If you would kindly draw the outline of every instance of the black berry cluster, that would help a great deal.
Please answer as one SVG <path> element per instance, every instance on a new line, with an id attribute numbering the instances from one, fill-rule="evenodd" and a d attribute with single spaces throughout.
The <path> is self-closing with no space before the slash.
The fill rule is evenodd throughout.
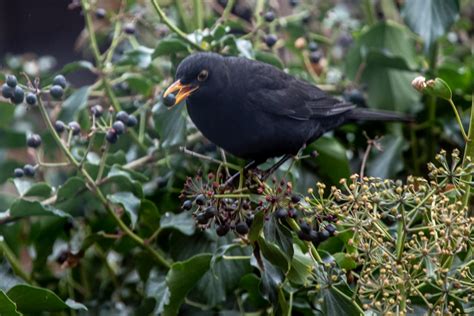
<path id="1" fill-rule="evenodd" d="M 132 127 L 136 126 L 138 122 L 137 118 L 133 115 L 129 115 L 126 111 L 120 111 L 115 115 L 115 120 L 110 128 L 106 131 L 106 139 L 110 144 L 114 144 L 118 141 L 119 136 L 125 133 L 127 127 Z M 101 115 L 101 106 L 95 106 L 92 110 L 93 116 Z"/>
<path id="2" fill-rule="evenodd" d="M 29 164 L 27 164 L 22 167 L 24 168 L 16 168 L 14 171 L 14 177 L 19 178 L 26 176 L 29 177 L 34 177 L 36 172 L 36 167 Z"/>
<path id="3" fill-rule="evenodd" d="M 55 99 L 60 99 L 62 98 L 64 94 L 64 90 L 67 86 L 67 82 L 66 78 L 62 75 L 58 75 L 56 76 L 55 76 L 52 83 L 52 87 L 50 89 L 50 95 Z"/>
<path id="4" fill-rule="evenodd" d="M 25 95 L 24 91 L 19 85 L 18 87 L 18 82 L 16 76 L 12 75 L 7 75 L 5 79 L 5 83 L 3 84 L 1 88 L 3 97 L 11 100 L 12 103 L 16 104 L 20 104 L 23 102 Z"/>

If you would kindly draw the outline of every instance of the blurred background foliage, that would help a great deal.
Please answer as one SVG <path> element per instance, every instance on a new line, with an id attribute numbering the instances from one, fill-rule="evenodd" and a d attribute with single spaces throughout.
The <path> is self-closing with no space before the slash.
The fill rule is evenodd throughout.
<path id="1" fill-rule="evenodd" d="M 87 130 L 91 127 L 88 110 L 94 105 L 119 107 L 139 117 L 140 125 L 103 152 L 101 139 L 95 139 L 84 166 L 93 176 L 98 173 L 101 157 L 105 157 L 105 173 L 110 181 L 100 186 L 112 202 L 123 206 L 126 225 L 133 224 L 138 236 L 159 236 L 153 243 L 162 255 L 176 262 L 171 271 L 155 266 L 145 251 L 137 247 L 117 229 L 116 224 L 89 190 L 81 174 L 73 168 L 40 168 L 35 179 L 12 179 L 14 168 L 37 163 L 36 152 L 26 147 L 26 136 L 35 132 L 43 137 L 42 161 L 61 161 L 65 160 L 37 110 L 23 105 L 15 106 L 0 97 L 0 251 L 0 311 L 6 315 L 18 315 L 7 308 L 13 300 L 22 313 L 37 314 L 45 310 L 84 314 L 83 306 L 68 298 L 84 303 L 92 314 L 104 315 L 159 314 L 168 306 L 168 313 L 177 312 L 180 307 L 183 314 L 238 313 L 243 310 L 264 313 L 272 305 L 259 290 L 260 279 L 250 261 L 220 260 L 232 243 L 232 237 L 218 238 L 214 233 L 198 231 L 189 213 L 181 213 L 179 195 L 186 177 L 215 170 L 216 164 L 183 152 L 182 147 L 209 158 L 222 159 L 222 153 L 196 130 L 182 105 L 169 110 L 162 104 L 161 94 L 172 81 L 177 66 L 182 59 L 198 50 L 245 57 L 269 63 L 360 106 L 405 112 L 415 118 L 415 123 L 367 123 L 346 125 L 326 135 L 305 150 L 306 155 L 315 150 L 320 155 L 296 161 L 287 176 L 297 192 L 304 192 L 317 181 L 339 186 L 339 180 L 359 171 L 367 150 L 366 175 L 396 179 L 428 174 L 426 166 L 440 149 L 463 148 L 464 142 L 451 108 L 445 100 L 417 93 L 409 84 L 416 76 L 441 77 L 453 90 L 453 98 L 467 130 L 474 82 L 473 33 L 474 5 L 468 0 L 393 1 L 389 0 L 329 1 L 301 0 L 215 0 L 106 1 L 35 2 L 3 1 L 0 5 L 0 81 L 6 73 L 14 73 L 26 85 L 24 73 L 31 78 L 39 77 L 43 86 L 50 84 L 55 73 L 64 74 L 70 82 L 64 102 L 49 102 L 51 118 L 68 122 L 76 119 L 82 126 L 82 135 L 72 140 L 71 153 L 80 158 L 88 146 Z M 235 256 L 250 256 L 248 248 L 235 247 L 227 253 Z M 127 166 L 142 157 L 149 159 L 134 169 Z M 242 161 L 228 155 L 229 162 L 244 165 Z M 215 261 L 213 271 L 208 269 L 210 257 Z M 26 286 L 25 282 L 54 292 Z M 336 309 L 325 313 L 335 315 L 341 312 Z M 41 310 L 46 297 L 50 305 Z M 15 262 L 22 268 L 24 276 L 15 267 Z M 284 165 L 280 177 L 290 165 Z M 300 313 L 312 313 L 302 307 Z"/>

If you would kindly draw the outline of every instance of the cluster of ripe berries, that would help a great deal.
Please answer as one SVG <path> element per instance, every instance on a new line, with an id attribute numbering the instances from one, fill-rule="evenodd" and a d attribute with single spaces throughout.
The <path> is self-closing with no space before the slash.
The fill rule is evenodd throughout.
<path id="1" fill-rule="evenodd" d="M 27 164 L 21 168 L 16 168 L 14 171 L 14 175 L 16 178 L 20 178 L 24 176 L 33 177 L 35 176 L 36 170 L 37 167 L 29 164 Z M 40 135 L 36 134 L 32 134 L 27 137 L 27 146 L 31 148 L 37 149 L 42 144 L 42 140 Z"/>
<path id="2" fill-rule="evenodd" d="M 112 127 L 107 130 L 106 135 L 106 139 L 110 144 L 114 144 L 118 141 L 119 136 L 125 133 L 127 127 L 132 127 L 137 126 L 138 122 L 137 118 L 133 115 L 129 115 L 126 111 L 120 111 L 115 115 L 115 120 L 112 125 Z M 102 107 L 99 105 L 95 105 L 91 110 L 92 113 L 96 118 L 102 116 Z"/>
<path id="3" fill-rule="evenodd" d="M 12 103 L 17 104 L 21 104 L 25 100 L 27 104 L 33 106 L 37 104 L 37 98 L 36 93 L 28 92 L 25 99 L 25 93 L 23 89 L 18 85 L 18 81 L 15 75 L 7 75 L 5 82 L 1 87 L 2 95 L 5 98 L 10 99 Z M 55 99 L 61 99 L 64 94 L 64 90 L 67 85 L 67 81 L 63 75 L 57 75 L 53 80 L 52 85 L 50 89 L 50 95 Z"/>

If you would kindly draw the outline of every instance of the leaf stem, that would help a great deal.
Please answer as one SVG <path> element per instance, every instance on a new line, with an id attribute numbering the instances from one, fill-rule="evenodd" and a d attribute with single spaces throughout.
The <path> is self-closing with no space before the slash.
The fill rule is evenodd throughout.
<path id="1" fill-rule="evenodd" d="M 457 109 L 452 99 L 449 99 L 448 101 L 452 108 L 454 112 L 456 119 L 457 122 L 459 126 L 464 139 L 467 144 L 470 140 L 464 129 L 461 118 Z"/>
<path id="2" fill-rule="evenodd" d="M 473 141 L 474 135 L 474 98 L 472 101 L 470 119 L 468 135 L 468 139 L 465 146 L 463 161 L 463 166 L 465 166 L 473 160 L 474 156 L 474 145 Z M 467 185 L 464 195 L 462 199 L 463 207 L 468 207 L 471 193 L 471 185 Z M 468 175 L 464 177 L 463 176 L 462 180 L 468 182 L 472 181 L 472 175 Z"/>
<path id="3" fill-rule="evenodd" d="M 151 0 L 151 2 L 155 10 L 164 24 L 166 24 L 170 29 L 171 30 L 182 39 L 192 46 L 193 48 L 198 50 L 200 51 L 204 51 L 205 49 L 187 37 L 187 34 L 186 34 L 171 22 L 165 14 L 160 6 L 156 0 Z"/>

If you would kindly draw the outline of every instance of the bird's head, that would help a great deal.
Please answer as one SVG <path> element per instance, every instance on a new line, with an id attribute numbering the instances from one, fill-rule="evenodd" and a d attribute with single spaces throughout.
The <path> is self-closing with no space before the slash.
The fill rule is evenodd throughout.
<path id="1" fill-rule="evenodd" d="M 215 97 L 222 93 L 226 86 L 229 79 L 224 57 L 215 53 L 196 53 L 187 57 L 179 64 L 176 74 L 176 81 L 163 93 L 165 98 L 172 93 L 176 95 L 176 99 L 175 104 L 178 104 L 189 97 L 203 99 Z"/>

